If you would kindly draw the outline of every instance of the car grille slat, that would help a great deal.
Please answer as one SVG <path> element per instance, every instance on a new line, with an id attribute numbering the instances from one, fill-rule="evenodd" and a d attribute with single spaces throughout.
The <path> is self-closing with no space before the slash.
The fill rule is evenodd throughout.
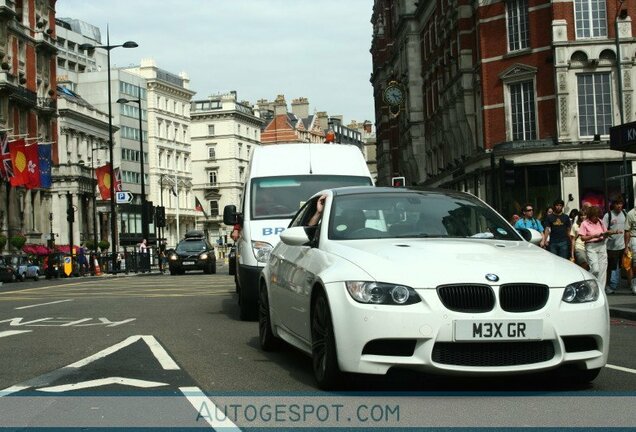
<path id="1" fill-rule="evenodd" d="M 501 308 L 508 312 L 527 312 L 539 310 L 544 307 L 548 300 L 549 294 L 549 286 L 538 284 L 505 284 L 500 287 L 499 299 Z"/>
<path id="2" fill-rule="evenodd" d="M 450 310 L 461 312 L 468 312 L 472 313 L 487 312 L 493 309 L 495 302 L 494 292 L 490 286 L 474 284 L 474 285 L 463 284 L 461 285 L 446 285 L 437 287 L 438 295 L 444 306 Z"/>
<path id="3" fill-rule="evenodd" d="M 432 356 L 434 362 L 442 364 L 461 366 L 510 366 L 532 364 L 548 361 L 554 357 L 554 345 L 552 341 L 533 341 L 531 342 L 498 342 L 478 343 L 438 342 L 434 345 Z"/>

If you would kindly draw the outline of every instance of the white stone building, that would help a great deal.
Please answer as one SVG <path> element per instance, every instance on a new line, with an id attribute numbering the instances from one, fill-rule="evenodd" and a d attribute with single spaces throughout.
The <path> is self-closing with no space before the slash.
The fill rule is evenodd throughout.
<path id="1" fill-rule="evenodd" d="M 189 89 L 189 79 L 185 73 L 177 75 L 157 67 L 154 59 L 143 59 L 139 67 L 126 69 L 131 73 L 144 77 L 147 83 L 148 122 L 148 149 L 149 181 L 146 186 L 149 198 L 155 206 L 163 205 L 166 209 L 166 227 L 164 233 L 168 246 L 175 245 L 189 229 L 194 229 L 197 216 L 203 214 L 194 210 L 195 202 L 192 188 L 193 182 L 193 167 L 191 155 L 190 128 L 190 102 L 195 92 Z"/>
<path id="2" fill-rule="evenodd" d="M 193 192 L 203 205 L 208 218 L 199 217 L 199 228 L 206 228 L 212 237 L 222 238 L 224 243 L 231 230 L 222 223 L 222 213 L 225 205 L 233 204 L 239 207 L 242 197 L 243 186 L 247 175 L 247 167 L 252 150 L 256 146 L 260 145 L 260 136 L 263 123 L 258 111 L 250 103 L 237 101 L 237 92 L 233 91 L 227 94 L 211 96 L 206 99 L 193 101 L 191 107 L 192 131 L 192 156 Z"/>

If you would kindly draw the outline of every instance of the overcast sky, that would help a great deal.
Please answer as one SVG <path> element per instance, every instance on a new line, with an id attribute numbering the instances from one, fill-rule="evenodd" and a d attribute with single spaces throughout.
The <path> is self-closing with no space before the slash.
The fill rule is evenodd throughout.
<path id="1" fill-rule="evenodd" d="M 372 31 L 370 20 L 374 0 L 57 0 L 56 16 L 80 19 L 99 27 L 102 34 L 102 43 L 106 43 L 106 24 L 109 24 L 111 44 L 119 44 L 131 39 L 140 45 L 135 49 L 117 48 L 111 52 L 111 64 L 118 66 L 138 65 L 141 58 L 153 57 L 160 68 L 176 73 L 184 71 L 190 76 L 190 88 L 197 92 L 194 98 L 204 98 L 211 94 L 236 90 L 239 100 L 247 100 L 253 103 L 262 98 L 272 100 L 279 94 L 284 94 L 290 108 L 291 99 L 303 96 L 309 98 L 310 112 L 326 111 L 331 115 L 342 114 L 346 123 L 352 120 L 374 120 L 372 89 L 370 82 L 371 64 L 370 50 Z"/>

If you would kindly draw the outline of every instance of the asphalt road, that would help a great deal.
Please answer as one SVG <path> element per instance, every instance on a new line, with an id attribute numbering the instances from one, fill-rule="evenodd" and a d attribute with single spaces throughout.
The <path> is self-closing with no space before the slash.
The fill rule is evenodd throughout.
<path id="1" fill-rule="evenodd" d="M 579 426 L 636 426 L 636 322 L 612 320 L 610 362 L 590 388 L 576 388 L 548 377 L 516 377 L 480 379 L 437 377 L 405 372 L 393 372 L 386 377 L 356 376 L 348 381 L 346 390 L 355 391 L 344 396 L 318 392 L 314 385 L 309 358 L 288 346 L 275 353 L 263 353 L 258 348 L 257 323 L 239 321 L 233 279 L 220 267 L 217 275 L 103 277 L 4 284 L 0 289 L 0 404 L 0 424 L 6 427 L 45 426 L 116 426 L 129 427 L 246 426 L 293 427 L 298 425 L 384 427 L 427 426 L 540 426 L 552 427 Z"/>

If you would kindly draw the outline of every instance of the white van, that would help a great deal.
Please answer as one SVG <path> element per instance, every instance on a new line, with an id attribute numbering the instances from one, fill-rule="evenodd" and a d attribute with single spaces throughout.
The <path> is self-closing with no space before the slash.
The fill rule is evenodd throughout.
<path id="1" fill-rule="evenodd" d="M 306 144 L 277 144 L 258 147 L 253 150 L 243 194 L 240 213 L 236 211 L 236 206 L 231 205 L 224 207 L 224 224 L 231 225 L 238 223 L 242 226 L 241 236 L 237 243 L 237 270 L 235 274 L 236 286 L 239 297 L 240 317 L 244 320 L 256 319 L 257 315 L 257 291 L 258 278 L 270 251 L 279 242 L 279 235 L 288 225 L 293 216 L 308 198 L 320 190 L 344 186 L 352 186 L 373 185 L 373 181 L 364 158 L 359 148 L 353 145 L 333 144 Z"/>

